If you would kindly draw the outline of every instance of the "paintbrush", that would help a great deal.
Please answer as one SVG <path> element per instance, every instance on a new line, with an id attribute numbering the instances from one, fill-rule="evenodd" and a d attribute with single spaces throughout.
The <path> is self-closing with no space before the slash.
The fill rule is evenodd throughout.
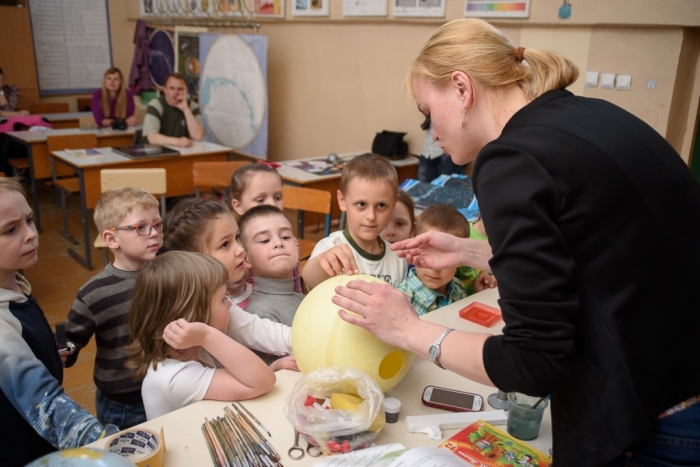
<path id="1" fill-rule="evenodd" d="M 233 405 L 235 409 L 238 406 L 246 412 L 263 430 L 267 432 L 268 436 L 270 437 L 272 436 L 270 432 L 254 415 L 239 402 L 235 402 L 231 405 Z"/>

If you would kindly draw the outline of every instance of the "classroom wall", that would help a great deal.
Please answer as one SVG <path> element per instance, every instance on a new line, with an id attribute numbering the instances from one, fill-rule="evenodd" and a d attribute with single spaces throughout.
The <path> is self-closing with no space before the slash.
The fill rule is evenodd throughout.
<path id="1" fill-rule="evenodd" d="M 260 33 L 269 36 L 268 78 L 270 118 L 269 156 L 270 160 L 287 160 L 369 148 L 375 133 L 384 129 L 409 132 L 406 138 L 412 152 L 419 153 L 424 134 L 418 126 L 423 119 L 403 93 L 403 80 L 409 65 L 431 33 L 447 20 L 462 17 L 463 0 L 446 0 L 446 19 L 408 19 L 391 17 L 385 18 L 346 18 L 342 16 L 342 0 L 331 0 L 329 18 L 292 17 L 288 0 L 285 20 L 263 19 Z M 584 88 L 582 77 L 570 87 L 577 94 L 606 99 L 623 107 L 643 119 L 668 139 L 687 163 L 692 149 L 700 99 L 700 81 L 697 64 L 700 53 L 700 2 L 692 0 L 591 0 L 574 2 L 572 18 L 563 21 L 556 16 L 562 0 L 531 0 L 530 19 L 493 21 L 517 46 L 553 48 L 570 57 L 582 70 L 632 74 L 632 90 L 624 91 Z M 131 65 L 133 31 L 139 12 L 139 0 L 109 0 L 110 20 L 114 63 L 127 73 Z M 648 90 L 646 84 L 649 78 L 656 79 L 656 90 Z M 219 32 L 248 33 L 252 30 L 226 29 Z"/>

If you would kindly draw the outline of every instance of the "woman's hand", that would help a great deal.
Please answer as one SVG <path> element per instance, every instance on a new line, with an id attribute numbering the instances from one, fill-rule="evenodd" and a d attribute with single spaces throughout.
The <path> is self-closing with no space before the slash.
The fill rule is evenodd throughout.
<path id="1" fill-rule="evenodd" d="M 282 369 L 286 369 L 299 372 L 300 370 L 293 355 L 289 355 L 276 360 L 269 365 L 270 369 L 275 372 Z"/>
<path id="2" fill-rule="evenodd" d="M 434 269 L 444 269 L 466 265 L 479 270 L 490 272 L 491 268 L 488 262 L 492 256 L 491 247 L 487 241 L 460 238 L 441 232 L 430 231 L 413 238 L 393 243 L 391 247 L 399 257 L 403 257 L 410 263 L 418 267 Z"/>
<path id="3" fill-rule="evenodd" d="M 456 254 L 460 239 L 449 234 L 441 232 L 430 231 L 413 238 L 393 243 L 391 247 L 397 254 L 400 257 L 406 258 L 408 262 L 418 267 L 434 269 L 443 269 L 461 266 L 458 255 Z"/>
<path id="4" fill-rule="evenodd" d="M 163 338 L 166 343 L 175 349 L 182 350 L 198 346 L 203 346 L 208 333 L 211 327 L 203 323 L 197 322 L 191 323 L 184 319 L 179 319 L 168 324 L 163 332 Z"/>
<path id="5" fill-rule="evenodd" d="M 360 280 L 354 280 L 347 283 L 346 287 L 340 286 L 336 287 L 335 291 L 337 295 L 332 298 L 333 303 L 343 308 L 339 313 L 340 318 L 347 322 L 361 327 L 388 344 L 401 348 L 406 348 L 406 337 L 417 326 L 421 326 L 421 321 L 404 294 L 388 284 L 372 283 Z M 356 314 L 346 313 L 345 309 Z"/>

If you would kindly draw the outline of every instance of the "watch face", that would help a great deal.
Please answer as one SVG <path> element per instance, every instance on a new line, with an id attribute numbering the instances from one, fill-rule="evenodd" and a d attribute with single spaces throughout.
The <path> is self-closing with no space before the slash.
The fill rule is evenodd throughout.
<path id="1" fill-rule="evenodd" d="M 432 345 L 429 349 L 429 355 L 431 362 L 434 362 L 439 356 L 439 347 L 434 345 Z"/>

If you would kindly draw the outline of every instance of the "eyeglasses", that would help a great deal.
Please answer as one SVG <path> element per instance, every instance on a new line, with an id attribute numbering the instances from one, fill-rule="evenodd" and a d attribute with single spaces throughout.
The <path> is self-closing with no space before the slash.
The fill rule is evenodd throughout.
<path id="1" fill-rule="evenodd" d="M 157 233 L 162 233 L 163 229 L 163 222 L 161 221 L 151 223 L 140 223 L 132 225 L 126 226 L 113 227 L 109 229 L 110 231 L 123 230 L 136 231 L 138 235 L 142 236 L 146 236 L 151 234 L 152 230 L 155 229 Z"/>

